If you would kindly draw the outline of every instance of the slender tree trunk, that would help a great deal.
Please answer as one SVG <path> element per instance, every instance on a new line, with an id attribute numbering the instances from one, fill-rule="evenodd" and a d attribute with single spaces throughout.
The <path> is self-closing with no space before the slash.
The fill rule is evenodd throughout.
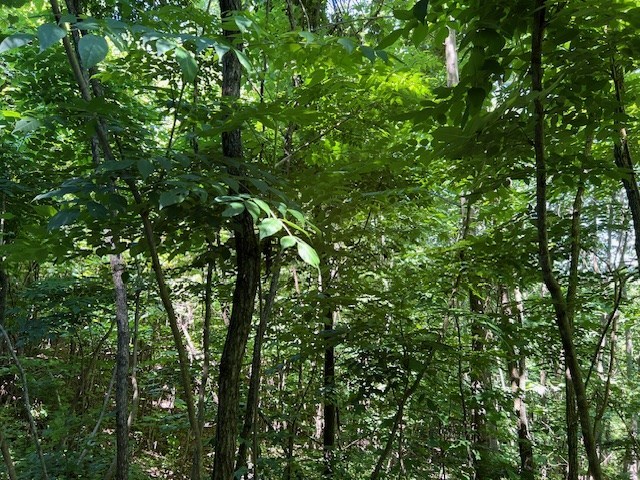
<path id="1" fill-rule="evenodd" d="M 261 307 L 260 318 L 254 342 L 250 380 L 243 426 L 240 437 L 241 441 L 238 452 L 236 464 L 236 471 L 241 469 L 247 466 L 247 456 L 249 440 L 254 432 L 258 409 L 261 377 L 262 346 L 267 327 L 277 292 L 280 272 L 280 256 L 278 254 L 271 279 L 269 291 L 263 309 Z M 253 478 L 258 478 L 256 471 L 256 466 L 254 462 L 254 469 Z"/>
<path id="2" fill-rule="evenodd" d="M 485 390 L 488 386 L 488 374 L 481 358 L 477 358 L 471 366 L 470 371 L 471 395 L 473 400 L 471 412 L 471 420 L 473 435 L 474 464 L 476 480 L 486 480 L 492 478 L 492 473 L 489 456 L 492 448 L 492 444 L 487 425 L 487 404 L 482 398 Z M 483 301 L 475 292 L 470 290 L 469 295 L 469 304 L 472 315 L 471 324 L 472 343 L 471 347 L 473 353 L 480 357 L 484 354 L 487 332 L 477 317 L 484 314 L 484 308 Z"/>
<path id="3" fill-rule="evenodd" d="M 625 346 L 627 379 L 632 382 L 636 382 L 636 365 L 633 350 L 633 341 L 631 327 L 627 326 L 625 330 Z M 628 449 L 627 456 L 627 469 L 630 480 L 638 480 L 638 459 L 633 443 Z M 638 418 L 637 414 L 634 410 L 630 415 L 630 426 L 629 433 L 632 438 L 632 443 L 635 442 L 635 438 L 637 437 L 638 425 Z"/>
<path id="4" fill-rule="evenodd" d="M 579 468 L 578 437 L 578 416 L 576 406 L 576 398 L 570 371 L 565 366 L 565 418 L 566 426 L 567 448 L 566 480 L 578 480 Z"/>
<path id="5" fill-rule="evenodd" d="M 426 372 L 430 363 L 428 362 L 418 374 L 412 383 L 406 386 L 393 419 L 393 424 L 384 448 L 377 461 L 374 469 L 369 480 L 378 480 L 382 473 L 382 468 L 390 454 L 395 438 L 403 419 L 404 411 L 407 402 L 419 387 L 420 383 Z"/>
<path id="6" fill-rule="evenodd" d="M 566 361 L 576 393 L 577 408 L 591 475 L 596 480 L 603 479 L 593 433 L 586 390 L 572 337 L 572 329 L 566 301 L 563 297 L 562 290 L 553 272 L 548 240 L 546 203 L 547 199 L 547 178 L 544 139 L 544 114 L 542 76 L 542 48 L 546 15 L 545 0 L 534 0 L 531 64 L 532 82 L 532 90 L 537 93 L 534 99 L 534 144 L 536 164 L 536 222 L 538 233 L 539 259 L 544 281 L 551 295 Z"/>
<path id="7" fill-rule="evenodd" d="M 238 426 L 240 375 L 247 342 L 251 327 L 255 298 L 259 280 L 260 260 L 259 246 L 251 215 L 245 210 L 235 222 L 234 227 L 237 274 L 233 297 L 232 310 L 227 335 L 220 362 L 218 406 L 215 455 L 212 480 L 233 480 Z M 237 56 L 231 51 L 223 56 L 222 94 L 225 101 L 233 101 L 239 98 L 240 94 L 242 68 Z M 243 157 L 241 130 L 236 129 L 222 134 L 222 148 L 224 157 L 239 160 Z M 220 11 L 223 19 L 242 7 L 240 0 L 220 0 Z M 240 33 L 232 30 L 224 30 L 224 35 L 231 41 Z M 230 173 L 239 174 L 239 170 L 235 169 Z M 236 48 L 241 49 L 240 43 Z"/>
<path id="8" fill-rule="evenodd" d="M 634 169 L 634 165 L 629 148 L 626 129 L 623 125 L 617 124 L 619 135 L 614 144 L 614 160 L 617 167 L 623 171 L 622 183 L 626 192 L 629 209 L 631 213 L 634 228 L 636 257 L 640 262 L 640 191 L 638 187 L 637 178 Z M 624 69 L 612 59 L 611 62 L 611 74 L 614 85 L 617 104 L 618 104 L 618 112 L 622 114 L 625 112 L 624 95 L 625 88 L 624 81 Z"/>
<path id="9" fill-rule="evenodd" d="M 535 471 L 533 453 L 533 446 L 529 429 L 529 424 L 525 394 L 527 374 L 526 369 L 526 357 L 522 352 L 518 352 L 510 342 L 507 346 L 508 361 L 507 366 L 510 376 L 511 390 L 514 396 L 514 411 L 516 418 L 520 464 L 520 474 L 522 480 L 535 480 Z M 500 287 L 501 305 L 503 317 L 503 331 L 509 331 L 509 322 L 514 322 L 518 327 L 522 327 L 524 310 L 520 291 L 517 287 L 514 293 L 516 308 L 515 315 L 506 287 Z"/>
<path id="10" fill-rule="evenodd" d="M 1 428 L 0 429 L 0 447 L 7 472 L 9 480 L 17 480 L 18 478 L 16 473 L 15 466 L 13 462 L 8 444 Z"/>
<path id="11" fill-rule="evenodd" d="M 335 380 L 335 348 L 331 342 L 330 338 L 334 328 L 334 312 L 330 309 L 326 314 L 324 328 L 326 345 L 324 356 L 323 385 L 324 394 L 323 401 L 323 445 L 324 465 L 323 478 L 333 478 L 335 473 L 335 451 L 336 445 L 337 423 L 336 389 Z"/>
<path id="12" fill-rule="evenodd" d="M 455 87 L 459 82 L 458 62 L 458 58 L 456 36 L 456 31 L 448 26 L 448 35 L 445 41 L 445 52 L 447 76 L 447 87 Z"/>
<path id="13" fill-rule="evenodd" d="M 125 267 L 120 254 L 110 256 L 112 275 L 115 292 L 115 298 L 117 333 L 116 385 L 116 432 L 117 454 L 116 476 L 117 480 L 127 480 L 129 468 L 128 447 L 128 416 L 129 346 L 130 337 L 129 332 L 126 287 L 122 277 Z"/>
<path id="14" fill-rule="evenodd" d="M 202 344 L 203 354 L 203 364 L 202 373 L 199 391 L 198 408 L 198 420 L 201 433 L 201 438 L 204 434 L 205 416 L 205 399 L 207 386 L 209 379 L 209 370 L 211 361 L 210 336 L 211 320 L 212 316 L 213 286 L 213 277 L 214 263 L 210 260 L 207 265 L 207 269 L 205 287 L 205 294 L 204 305 L 205 307 Z"/>

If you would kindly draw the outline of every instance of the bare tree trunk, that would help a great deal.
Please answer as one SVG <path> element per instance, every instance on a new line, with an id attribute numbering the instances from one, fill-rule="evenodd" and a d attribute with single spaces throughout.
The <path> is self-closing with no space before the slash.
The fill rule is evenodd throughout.
<path id="1" fill-rule="evenodd" d="M 255 298 L 259 280 L 260 260 L 259 246 L 251 215 L 245 210 L 235 222 L 234 227 L 237 275 L 234 289 L 232 310 L 226 339 L 220 363 L 218 404 L 215 457 L 212 475 L 212 480 L 233 480 L 238 427 L 240 373 L 247 342 L 251 327 Z M 242 67 L 237 56 L 231 51 L 223 56 L 222 94 L 225 101 L 232 101 L 240 97 Z M 223 155 L 227 158 L 238 160 L 243 157 L 241 130 L 236 129 L 222 134 L 222 143 Z M 220 0 L 220 11 L 223 18 L 242 8 L 241 0 Z M 224 30 L 224 35 L 231 40 L 240 33 L 236 31 Z M 242 173 L 236 169 L 232 173 Z M 241 49 L 241 45 L 235 47 Z"/>
<path id="2" fill-rule="evenodd" d="M 202 344 L 203 354 L 203 364 L 202 373 L 199 391 L 198 408 L 198 419 L 202 438 L 204 433 L 205 417 L 205 399 L 207 386 L 209 379 L 209 370 L 211 361 L 210 356 L 210 329 L 212 314 L 212 287 L 214 265 L 212 261 L 208 261 L 205 286 L 205 295 L 204 304 L 205 308 L 204 319 Z"/>
<path id="3" fill-rule="evenodd" d="M 636 382 L 636 367 L 633 350 L 633 340 L 630 326 L 626 327 L 625 334 L 626 372 L 628 380 Z M 635 448 L 632 444 L 628 449 L 627 455 L 627 468 L 630 480 L 638 480 L 638 460 Z M 638 424 L 637 414 L 635 411 L 630 414 L 630 429 L 629 433 L 633 442 L 637 436 Z"/>
<path id="4" fill-rule="evenodd" d="M 445 53 L 447 76 L 447 87 L 455 87 L 459 82 L 458 62 L 458 58 L 456 38 L 456 31 L 448 26 L 448 35 L 445 41 Z"/>
<path id="5" fill-rule="evenodd" d="M 473 444 L 474 458 L 475 480 L 487 480 L 491 478 L 493 473 L 490 464 L 490 456 L 492 445 L 487 423 L 487 406 L 482 397 L 485 390 L 488 386 L 489 380 L 485 366 L 480 359 L 472 363 L 470 370 L 470 378 L 472 398 L 471 421 L 473 433 Z M 484 307 L 483 300 L 471 289 L 469 295 L 469 304 L 472 315 L 471 323 L 472 345 L 472 352 L 480 356 L 484 353 L 487 333 L 477 317 L 484 314 Z"/>
<path id="6" fill-rule="evenodd" d="M 403 419 L 404 411 L 407 402 L 416 391 L 430 364 L 428 362 L 418 374 L 411 385 L 407 385 L 400 400 L 396 413 L 394 416 L 392 428 L 387 439 L 385 447 L 380 455 L 373 471 L 369 480 L 378 480 L 382 472 L 382 468 L 388 457 L 391 451 L 395 437 Z"/>
<path id="7" fill-rule="evenodd" d="M 329 479 L 334 477 L 335 471 L 335 451 L 336 445 L 337 423 L 336 389 L 335 380 L 335 348 L 331 342 L 330 338 L 334 328 L 334 312 L 330 309 L 326 314 L 324 328 L 326 346 L 324 357 L 323 386 L 324 393 L 323 402 L 323 445 L 324 465 L 323 478 Z"/>
<path id="8" fill-rule="evenodd" d="M 11 455 L 8 444 L 1 428 L 0 429 L 0 449 L 2 453 L 4 461 L 6 467 L 9 480 L 17 480 L 17 476 L 15 468 Z"/>
<path id="9" fill-rule="evenodd" d="M 247 455 L 249 439 L 254 431 L 258 409 L 261 377 L 262 345 L 273 306 L 278 287 L 280 271 L 280 255 L 278 255 L 271 280 L 268 294 L 263 308 L 261 308 L 260 319 L 254 342 L 249 388 L 243 427 L 240 435 L 241 441 L 238 452 L 236 464 L 236 471 L 237 471 L 247 466 Z M 256 471 L 256 466 L 254 462 L 254 469 L 253 478 L 258 478 Z"/>
<path id="10" fill-rule="evenodd" d="M 533 452 L 533 445 L 529 429 L 529 422 L 525 394 L 527 374 L 526 369 L 526 357 L 522 352 L 518 352 L 510 342 L 507 346 L 508 361 L 507 366 L 510 376 L 511 390 L 514 396 L 514 411 L 517 423 L 518 445 L 520 460 L 520 473 L 522 480 L 535 480 L 535 470 Z M 520 290 L 516 287 L 514 293 L 514 298 L 516 310 L 514 314 L 507 287 L 500 287 L 501 306 L 503 315 L 503 331 L 508 331 L 509 327 L 508 322 L 513 322 L 518 326 L 522 326 L 524 309 Z"/>
<path id="11" fill-rule="evenodd" d="M 591 475 L 596 480 L 603 479 L 593 433 L 586 390 L 572 336 L 572 327 L 567 303 L 563 297 L 562 290 L 554 274 L 549 248 L 547 225 L 547 180 L 544 135 L 544 114 L 542 76 L 542 48 L 546 13 L 545 0 L 534 0 L 531 64 L 532 82 L 532 90 L 537 93 L 534 99 L 534 144 L 536 164 L 536 222 L 538 233 L 539 259 L 544 281 L 551 296 L 567 365 L 575 389 L 577 408 Z"/>
<path id="12" fill-rule="evenodd" d="M 115 295 L 117 334 L 116 383 L 116 442 L 117 446 L 116 467 L 116 480 L 127 480 L 129 475 L 128 440 L 128 416 L 129 346 L 130 337 L 129 332 L 126 287 L 122 277 L 125 267 L 121 255 L 110 255 L 110 259 Z"/>
<path id="13" fill-rule="evenodd" d="M 633 162 L 629 148 L 626 129 L 623 125 L 617 124 L 619 135 L 614 144 L 614 158 L 616 166 L 623 171 L 624 175 L 622 181 L 627 197 L 628 203 L 632 218 L 635 236 L 635 247 L 637 259 L 640 263 L 640 190 L 639 190 Z M 611 75 L 614 85 L 617 104 L 618 102 L 618 112 L 623 114 L 625 111 L 625 106 L 623 97 L 625 88 L 624 83 L 624 69 L 612 59 L 611 62 Z"/>

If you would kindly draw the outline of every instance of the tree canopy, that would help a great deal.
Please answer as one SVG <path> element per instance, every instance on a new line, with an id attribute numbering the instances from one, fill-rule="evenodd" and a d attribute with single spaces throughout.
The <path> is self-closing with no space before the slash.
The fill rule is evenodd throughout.
<path id="1" fill-rule="evenodd" d="M 636 0 L 529 1 L 271 0 L 5 0 L 0 8 L 0 417 L 0 478 L 17 479 L 396 479 L 639 479 L 637 314 L 640 247 L 640 195 L 636 175 L 640 102 L 640 5 Z"/>

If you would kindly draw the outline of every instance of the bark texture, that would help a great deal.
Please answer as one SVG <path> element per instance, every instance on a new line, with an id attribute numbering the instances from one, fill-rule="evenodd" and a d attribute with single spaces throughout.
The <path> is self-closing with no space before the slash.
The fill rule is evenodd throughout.
<path id="1" fill-rule="evenodd" d="M 130 338 L 129 331 L 126 287 L 122 278 L 125 268 L 121 255 L 110 255 L 110 259 L 115 295 L 117 333 L 116 386 L 116 439 L 117 443 L 116 464 L 116 480 L 127 480 L 129 470 L 128 447 L 128 434 L 129 428 L 128 419 L 129 344 Z"/>
<path id="2" fill-rule="evenodd" d="M 212 476 L 213 480 L 233 480 L 238 428 L 240 375 L 248 338 L 250 332 L 256 294 L 259 280 L 260 258 L 259 245 L 251 215 L 245 210 L 238 218 L 233 226 L 234 231 L 237 273 L 233 296 L 233 304 L 226 338 L 220 363 L 218 405 L 215 451 L 215 456 Z M 223 100 L 232 102 L 240 96 L 242 66 L 234 52 L 228 52 L 222 59 L 223 69 L 222 90 Z M 222 150 L 225 157 L 238 160 L 243 157 L 241 130 L 239 128 L 222 134 Z M 223 20 L 235 11 L 240 10 L 242 6 L 240 0 L 220 0 L 220 9 Z M 238 31 L 225 29 L 223 33 L 231 41 L 239 35 Z M 236 168 L 230 169 L 230 173 L 236 175 L 242 173 Z M 242 45 L 237 43 L 236 48 L 241 49 Z"/>
<path id="3" fill-rule="evenodd" d="M 271 280 L 269 291 L 264 306 L 261 310 L 260 315 L 260 319 L 255 337 L 253 350 L 249 388 L 247 396 L 247 403 L 242 430 L 240 435 L 241 441 L 238 452 L 236 464 L 236 470 L 239 470 L 247 466 L 247 455 L 250 435 L 255 435 L 255 427 L 258 409 L 261 377 L 262 345 L 269 321 L 275 298 L 277 292 L 280 272 L 280 257 L 278 255 Z M 255 470 L 253 477 L 258 478 Z M 258 453 L 254 451 L 254 457 Z M 254 471 L 256 466 L 254 462 Z"/>
<path id="4" fill-rule="evenodd" d="M 619 137 L 615 142 L 614 147 L 614 158 L 616 166 L 626 174 L 622 178 L 622 183 L 625 190 L 634 228 L 636 258 L 640 262 L 640 191 L 638 187 L 637 178 L 634 169 L 634 165 L 628 143 L 626 130 L 623 125 L 618 125 Z M 613 61 L 611 63 L 611 75 L 613 80 L 618 108 L 619 113 L 625 113 L 624 97 L 624 69 Z"/>
<path id="5" fill-rule="evenodd" d="M 567 304 L 563 296 L 561 287 L 553 272 L 548 240 L 547 221 L 547 176 L 544 137 L 544 115 L 542 77 L 542 48 L 546 15 L 545 0 L 534 0 L 531 62 L 532 90 L 538 93 L 534 98 L 534 143 L 536 166 L 536 224 L 538 232 L 539 259 L 544 282 L 551 295 L 566 362 L 575 390 L 577 408 L 585 447 L 589 464 L 589 470 L 594 480 L 603 480 L 593 433 L 586 390 L 572 337 L 572 329 Z"/>

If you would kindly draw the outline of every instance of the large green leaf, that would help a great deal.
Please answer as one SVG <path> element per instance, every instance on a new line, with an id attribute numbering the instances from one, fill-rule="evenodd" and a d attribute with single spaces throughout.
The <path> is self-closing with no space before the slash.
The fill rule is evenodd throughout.
<path id="1" fill-rule="evenodd" d="M 304 262 L 316 268 L 320 267 L 319 266 L 319 258 L 317 253 L 312 247 L 302 240 L 298 238 L 297 241 L 297 250 L 300 257 Z"/>
<path id="2" fill-rule="evenodd" d="M 196 77 L 198 69 L 197 64 L 194 58 L 190 52 L 181 47 L 177 47 L 175 51 L 175 57 L 181 69 L 184 79 L 189 82 L 193 82 Z"/>
<path id="3" fill-rule="evenodd" d="M 55 24 L 51 23 L 47 23 L 42 25 L 38 28 L 37 35 L 40 45 L 40 50 L 41 52 L 45 50 L 52 45 L 56 43 L 62 39 L 66 36 L 66 31 Z"/>
<path id="4" fill-rule="evenodd" d="M 177 188 L 164 192 L 160 196 L 159 201 L 159 205 L 161 209 L 172 205 L 180 203 L 184 201 L 188 194 L 188 192 L 184 189 Z"/>
<path id="5" fill-rule="evenodd" d="M 35 37 L 30 34 L 26 34 L 18 33 L 5 38 L 0 44 L 0 54 L 13 49 L 26 45 L 32 41 Z"/>
<path id="6" fill-rule="evenodd" d="M 79 209 L 65 209 L 60 211 L 49 220 L 48 225 L 48 230 L 55 230 L 60 228 L 63 226 L 72 224 L 79 217 L 80 213 Z"/>
<path id="7" fill-rule="evenodd" d="M 259 236 L 260 240 L 272 236 L 283 228 L 283 224 L 282 221 L 276 218 L 267 218 L 262 221 L 258 226 L 259 232 Z"/>
<path id="8" fill-rule="evenodd" d="M 84 68 L 92 68 L 104 59 L 108 53 L 108 44 L 104 37 L 91 34 L 81 38 L 78 44 L 78 51 Z"/>

